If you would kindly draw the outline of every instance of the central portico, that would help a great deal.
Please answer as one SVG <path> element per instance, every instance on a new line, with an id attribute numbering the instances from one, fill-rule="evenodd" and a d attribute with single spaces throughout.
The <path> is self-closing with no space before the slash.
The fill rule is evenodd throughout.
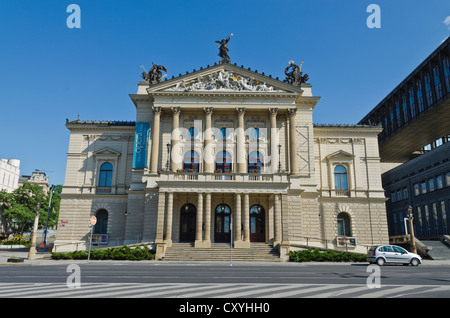
<path id="1" fill-rule="evenodd" d="M 284 224 L 286 229 L 282 236 L 282 206 L 288 195 L 297 199 L 300 216 L 300 195 L 312 182 L 312 162 L 299 169 L 296 125 L 304 133 L 302 143 L 303 152 L 309 153 L 312 146 L 312 111 L 319 98 L 311 96 L 311 85 L 294 86 L 236 65 L 225 63 L 212 66 L 169 80 L 154 84 L 144 81 L 140 82 L 137 94 L 130 95 L 137 109 L 137 126 L 141 123 L 150 127 L 148 132 L 150 139 L 145 148 L 147 160 L 141 167 L 134 167 L 129 196 L 129 207 L 133 206 L 132 201 L 144 199 L 144 213 L 128 211 L 127 224 L 133 214 L 142 219 L 144 241 L 154 240 L 156 244 L 164 244 L 169 248 L 173 242 L 193 241 L 196 247 L 207 247 L 216 242 L 230 242 L 232 233 L 235 248 L 249 248 L 251 242 L 263 242 L 276 245 L 289 238 L 289 223 Z M 300 187 L 300 179 L 305 186 Z M 135 237 L 130 233 L 131 241 Z"/>

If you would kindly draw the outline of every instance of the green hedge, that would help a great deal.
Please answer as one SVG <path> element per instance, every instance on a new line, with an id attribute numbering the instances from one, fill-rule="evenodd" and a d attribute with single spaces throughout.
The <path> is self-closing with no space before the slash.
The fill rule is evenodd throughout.
<path id="1" fill-rule="evenodd" d="M 348 252 L 338 252 L 331 250 L 326 250 L 314 249 L 310 248 L 305 250 L 291 251 L 289 253 L 289 260 L 295 262 L 366 262 L 366 255 Z"/>
<path id="2" fill-rule="evenodd" d="M 143 245 L 132 248 L 125 245 L 121 247 L 115 248 L 99 249 L 91 250 L 90 257 L 91 260 L 154 260 L 154 251 L 150 250 L 147 245 L 141 244 Z M 75 252 L 62 253 L 51 252 L 52 259 L 60 260 L 81 259 L 88 259 L 88 251 L 73 251 Z"/>

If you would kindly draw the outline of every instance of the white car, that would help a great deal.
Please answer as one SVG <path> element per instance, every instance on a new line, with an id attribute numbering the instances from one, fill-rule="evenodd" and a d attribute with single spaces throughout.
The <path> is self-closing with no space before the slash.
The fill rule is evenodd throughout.
<path id="1" fill-rule="evenodd" d="M 417 266 L 422 263 L 422 258 L 418 255 L 414 253 L 409 252 L 403 248 L 395 245 L 378 245 L 370 248 L 367 254 L 367 261 L 372 264 L 375 263 L 380 266 L 384 265 L 386 263 L 400 263 L 406 265 L 410 264 L 413 266 Z"/>

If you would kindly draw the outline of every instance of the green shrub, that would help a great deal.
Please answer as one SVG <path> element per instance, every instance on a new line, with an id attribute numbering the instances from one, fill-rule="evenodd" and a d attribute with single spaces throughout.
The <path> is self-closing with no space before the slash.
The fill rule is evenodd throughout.
<path id="1" fill-rule="evenodd" d="M 134 248 L 129 248 L 131 247 L 125 245 L 120 247 L 94 250 L 91 250 L 90 255 L 90 260 L 105 260 L 109 259 L 114 260 L 154 260 L 154 252 L 149 249 L 147 245 L 143 244 Z M 61 253 L 51 252 L 52 259 L 58 260 L 77 259 L 87 259 L 89 252 L 87 251 L 73 251 L 75 252 Z"/>
<path id="2" fill-rule="evenodd" d="M 349 252 L 338 252 L 331 250 L 321 250 L 317 248 L 315 249 L 310 248 L 305 250 L 291 251 L 289 253 L 289 260 L 295 262 L 309 262 L 313 261 L 318 262 L 366 262 L 366 255 L 362 254 L 355 253 Z"/>

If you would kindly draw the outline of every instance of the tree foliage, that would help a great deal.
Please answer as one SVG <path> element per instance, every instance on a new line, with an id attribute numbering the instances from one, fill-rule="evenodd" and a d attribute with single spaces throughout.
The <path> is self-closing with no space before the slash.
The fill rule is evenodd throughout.
<path id="1" fill-rule="evenodd" d="M 21 234 L 32 230 L 33 225 L 38 204 L 40 205 L 39 212 L 39 223 L 38 228 L 42 229 L 46 226 L 51 190 L 47 195 L 39 185 L 25 182 L 11 193 L 8 193 L 4 190 L 0 191 L 0 209 L 2 216 L 2 221 L 4 230 L 8 235 L 14 231 Z M 59 212 L 61 186 L 56 186 L 53 192 L 50 208 L 48 227 L 56 226 Z"/>

